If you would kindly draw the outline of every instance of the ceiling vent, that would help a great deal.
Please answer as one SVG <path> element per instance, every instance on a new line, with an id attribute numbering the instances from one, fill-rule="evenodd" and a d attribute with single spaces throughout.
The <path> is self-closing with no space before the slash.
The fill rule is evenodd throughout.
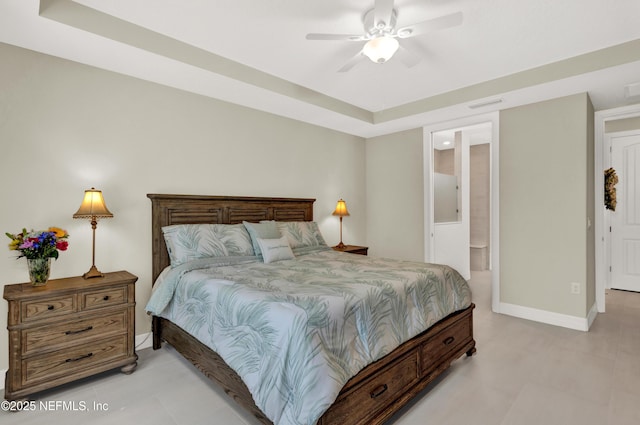
<path id="1" fill-rule="evenodd" d="M 468 107 L 472 109 L 475 109 L 501 103 L 504 100 L 501 98 L 495 98 L 497 99 L 493 99 L 480 102 L 473 104 L 469 104 Z"/>
<path id="2" fill-rule="evenodd" d="M 629 98 L 633 97 L 640 96 L 640 83 L 634 83 L 632 84 L 626 85 L 624 88 L 624 94 L 625 98 Z"/>

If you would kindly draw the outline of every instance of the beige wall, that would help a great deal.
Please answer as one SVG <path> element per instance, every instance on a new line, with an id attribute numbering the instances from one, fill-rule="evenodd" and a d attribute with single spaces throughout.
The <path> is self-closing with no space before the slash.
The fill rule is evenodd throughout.
<path id="1" fill-rule="evenodd" d="M 340 197 L 347 201 L 351 215 L 344 221 L 344 241 L 351 243 L 365 243 L 365 143 L 364 139 L 218 101 L 0 43 L 0 159 L 0 228 L 2 232 L 17 232 L 23 227 L 39 229 L 54 225 L 68 229 L 70 247 L 53 265 L 52 278 L 79 275 L 88 270 L 91 263 L 91 229 L 88 221 L 71 219 L 82 199 L 84 189 L 94 186 L 102 190 L 114 218 L 100 221 L 97 231 L 96 264 L 102 271 L 128 270 L 139 277 L 137 288 L 137 334 L 149 332 L 149 322 L 144 310 L 151 288 L 151 263 L 150 204 L 146 193 L 181 193 L 223 195 L 317 197 L 314 214 L 329 244 L 338 243 L 338 219 L 330 215 Z M 28 280 L 25 259 L 17 260 L 3 243 L 0 258 L 0 286 Z M 0 370 L 7 368 L 6 301 L 0 302 Z"/>
<path id="2" fill-rule="evenodd" d="M 451 175 L 455 175 L 455 159 L 454 155 L 455 149 L 451 148 L 452 149 L 434 149 L 433 152 L 434 172 L 444 174 Z"/>
<path id="3" fill-rule="evenodd" d="M 584 318 L 595 299 L 595 285 L 593 279 L 593 228 L 587 229 L 588 218 L 593 223 L 593 207 L 589 206 L 593 191 L 593 110 L 586 93 L 501 111 L 500 117 L 500 264 L 501 302 Z M 570 294 L 570 282 L 580 282 L 583 292 L 579 295 Z"/>
<path id="4" fill-rule="evenodd" d="M 635 130 L 640 129 L 640 117 L 633 117 L 629 118 L 615 120 L 610 120 L 605 122 L 605 133 L 610 133 L 624 131 Z"/>
<path id="5" fill-rule="evenodd" d="M 368 139 L 366 145 L 366 168 L 367 240 L 371 255 L 419 261 L 424 261 L 424 203 L 423 154 L 423 134 L 421 128 Z"/>

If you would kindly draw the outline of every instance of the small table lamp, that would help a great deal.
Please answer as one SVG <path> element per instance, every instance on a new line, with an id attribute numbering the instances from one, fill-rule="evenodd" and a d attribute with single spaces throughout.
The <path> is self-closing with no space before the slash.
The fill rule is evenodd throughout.
<path id="1" fill-rule="evenodd" d="M 84 198 L 80 207 L 77 212 L 73 215 L 73 218 L 83 218 L 90 219 L 93 233 L 92 254 L 92 265 L 89 271 L 82 276 L 86 279 L 105 276 L 95 267 L 95 232 L 97 225 L 98 218 L 112 218 L 113 214 L 106 207 L 101 191 L 92 187 L 90 190 L 85 190 Z"/>
<path id="2" fill-rule="evenodd" d="M 340 220 L 340 241 L 338 245 L 337 244 L 337 248 L 343 249 L 345 246 L 342 241 L 342 220 L 344 216 L 348 216 L 350 215 L 347 209 L 346 202 L 342 199 L 340 199 L 337 203 L 336 209 L 335 210 L 332 214 L 332 215 L 339 216 Z"/>

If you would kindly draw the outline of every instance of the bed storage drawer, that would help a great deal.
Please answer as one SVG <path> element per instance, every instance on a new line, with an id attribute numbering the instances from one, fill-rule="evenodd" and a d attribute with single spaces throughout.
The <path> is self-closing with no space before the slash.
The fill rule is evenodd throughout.
<path id="1" fill-rule="evenodd" d="M 341 393 L 336 402 L 323 418 L 323 423 L 353 423 L 353 417 L 358 416 L 358 424 L 368 424 L 371 417 L 375 416 L 383 409 L 387 407 L 401 396 L 418 380 L 418 368 L 416 352 L 412 352 L 396 362 L 381 373 L 364 380 L 345 393 Z"/>
<path id="2" fill-rule="evenodd" d="M 420 363 L 422 375 L 429 373 L 439 365 L 439 360 L 449 358 L 448 354 L 457 350 L 469 344 L 472 340 L 472 328 L 471 315 L 464 317 L 438 332 L 426 341 L 422 346 L 420 352 Z"/>

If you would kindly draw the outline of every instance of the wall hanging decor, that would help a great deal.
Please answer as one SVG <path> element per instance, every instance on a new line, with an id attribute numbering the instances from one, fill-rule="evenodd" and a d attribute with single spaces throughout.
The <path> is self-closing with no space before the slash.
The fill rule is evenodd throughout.
<path id="1" fill-rule="evenodd" d="M 616 207 L 616 190 L 615 186 L 618 182 L 618 178 L 614 169 L 610 168 L 604 171 L 604 201 L 606 209 L 613 211 L 615 211 Z"/>

